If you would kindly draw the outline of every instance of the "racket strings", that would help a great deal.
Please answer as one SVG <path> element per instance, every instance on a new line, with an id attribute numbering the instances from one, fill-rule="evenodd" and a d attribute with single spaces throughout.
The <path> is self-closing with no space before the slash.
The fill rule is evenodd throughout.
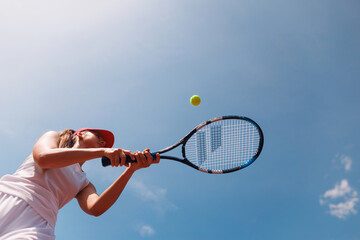
<path id="1" fill-rule="evenodd" d="M 226 119 L 228 120 L 217 121 L 203 127 L 190 138 L 186 144 L 185 149 L 185 153 L 188 160 L 200 168 L 208 170 L 217 171 L 226 170 L 246 165 L 254 156 L 258 150 L 260 140 L 260 136 L 257 128 L 250 122 L 244 120 L 232 119 Z"/>

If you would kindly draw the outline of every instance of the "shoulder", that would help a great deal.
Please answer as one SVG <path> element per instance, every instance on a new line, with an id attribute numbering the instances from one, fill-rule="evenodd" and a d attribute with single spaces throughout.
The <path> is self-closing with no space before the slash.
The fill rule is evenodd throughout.
<path id="1" fill-rule="evenodd" d="M 56 137 L 60 137 L 60 133 L 56 131 L 51 131 L 53 130 L 45 132 L 42 136 Z"/>
<path id="2" fill-rule="evenodd" d="M 57 147 L 59 143 L 60 138 L 60 134 L 58 132 L 54 131 L 47 131 L 39 138 L 36 144 L 44 145 L 42 144 L 50 145 L 52 147 Z"/>
<path id="3" fill-rule="evenodd" d="M 48 131 L 44 133 L 40 138 L 41 139 L 58 140 L 60 137 L 60 133 L 55 131 Z"/>

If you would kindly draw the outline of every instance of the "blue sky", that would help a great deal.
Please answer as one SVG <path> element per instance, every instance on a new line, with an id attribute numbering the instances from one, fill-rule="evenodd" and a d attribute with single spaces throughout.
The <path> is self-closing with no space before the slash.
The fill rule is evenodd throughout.
<path id="1" fill-rule="evenodd" d="M 313 1 L 216 0 L 172 1 L 82 1 L 15 1 L 5 0 L 0 2 L 0 51 L 1 111 L 0 138 L 1 145 L 0 174 L 13 173 L 30 152 L 37 138 L 45 131 L 87 127 L 110 129 L 116 134 L 116 147 L 132 150 L 160 149 L 176 142 L 199 123 L 213 117 L 225 115 L 243 115 L 254 119 L 262 127 L 265 137 L 264 149 L 259 159 L 249 168 L 227 175 L 211 175 L 199 172 L 180 164 L 163 160 L 159 165 L 137 172 L 116 204 L 103 216 L 96 218 L 84 214 L 74 200 L 60 211 L 56 231 L 57 239 L 289 239 L 359 239 L 360 145 L 359 137 L 360 105 L 360 3 L 356 1 L 317 0 Z M 122 173 L 123 169 L 102 168 L 97 158 L 83 166 L 99 193 L 103 191 Z M 189 104 L 189 99 L 195 93 L 202 97 L 202 104 L 196 108 Z"/>

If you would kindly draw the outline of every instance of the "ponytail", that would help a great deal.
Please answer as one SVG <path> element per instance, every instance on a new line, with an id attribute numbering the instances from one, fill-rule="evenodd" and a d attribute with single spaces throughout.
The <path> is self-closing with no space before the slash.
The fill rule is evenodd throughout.
<path id="1" fill-rule="evenodd" d="M 75 143 L 75 139 L 73 139 L 73 135 L 75 131 L 71 129 L 65 129 L 67 130 L 63 130 L 60 134 L 60 137 L 59 148 L 71 148 L 73 147 Z"/>

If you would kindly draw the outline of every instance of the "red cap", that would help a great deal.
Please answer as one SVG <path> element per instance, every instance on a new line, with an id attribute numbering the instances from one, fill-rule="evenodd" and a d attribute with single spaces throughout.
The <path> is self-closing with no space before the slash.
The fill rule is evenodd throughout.
<path id="1" fill-rule="evenodd" d="M 83 128 L 73 132 L 75 133 L 71 136 L 74 137 L 81 132 L 86 131 L 93 131 L 99 133 L 105 141 L 106 143 L 105 147 L 110 148 L 113 146 L 115 139 L 113 133 L 107 130 L 97 129 L 87 128 Z"/>

